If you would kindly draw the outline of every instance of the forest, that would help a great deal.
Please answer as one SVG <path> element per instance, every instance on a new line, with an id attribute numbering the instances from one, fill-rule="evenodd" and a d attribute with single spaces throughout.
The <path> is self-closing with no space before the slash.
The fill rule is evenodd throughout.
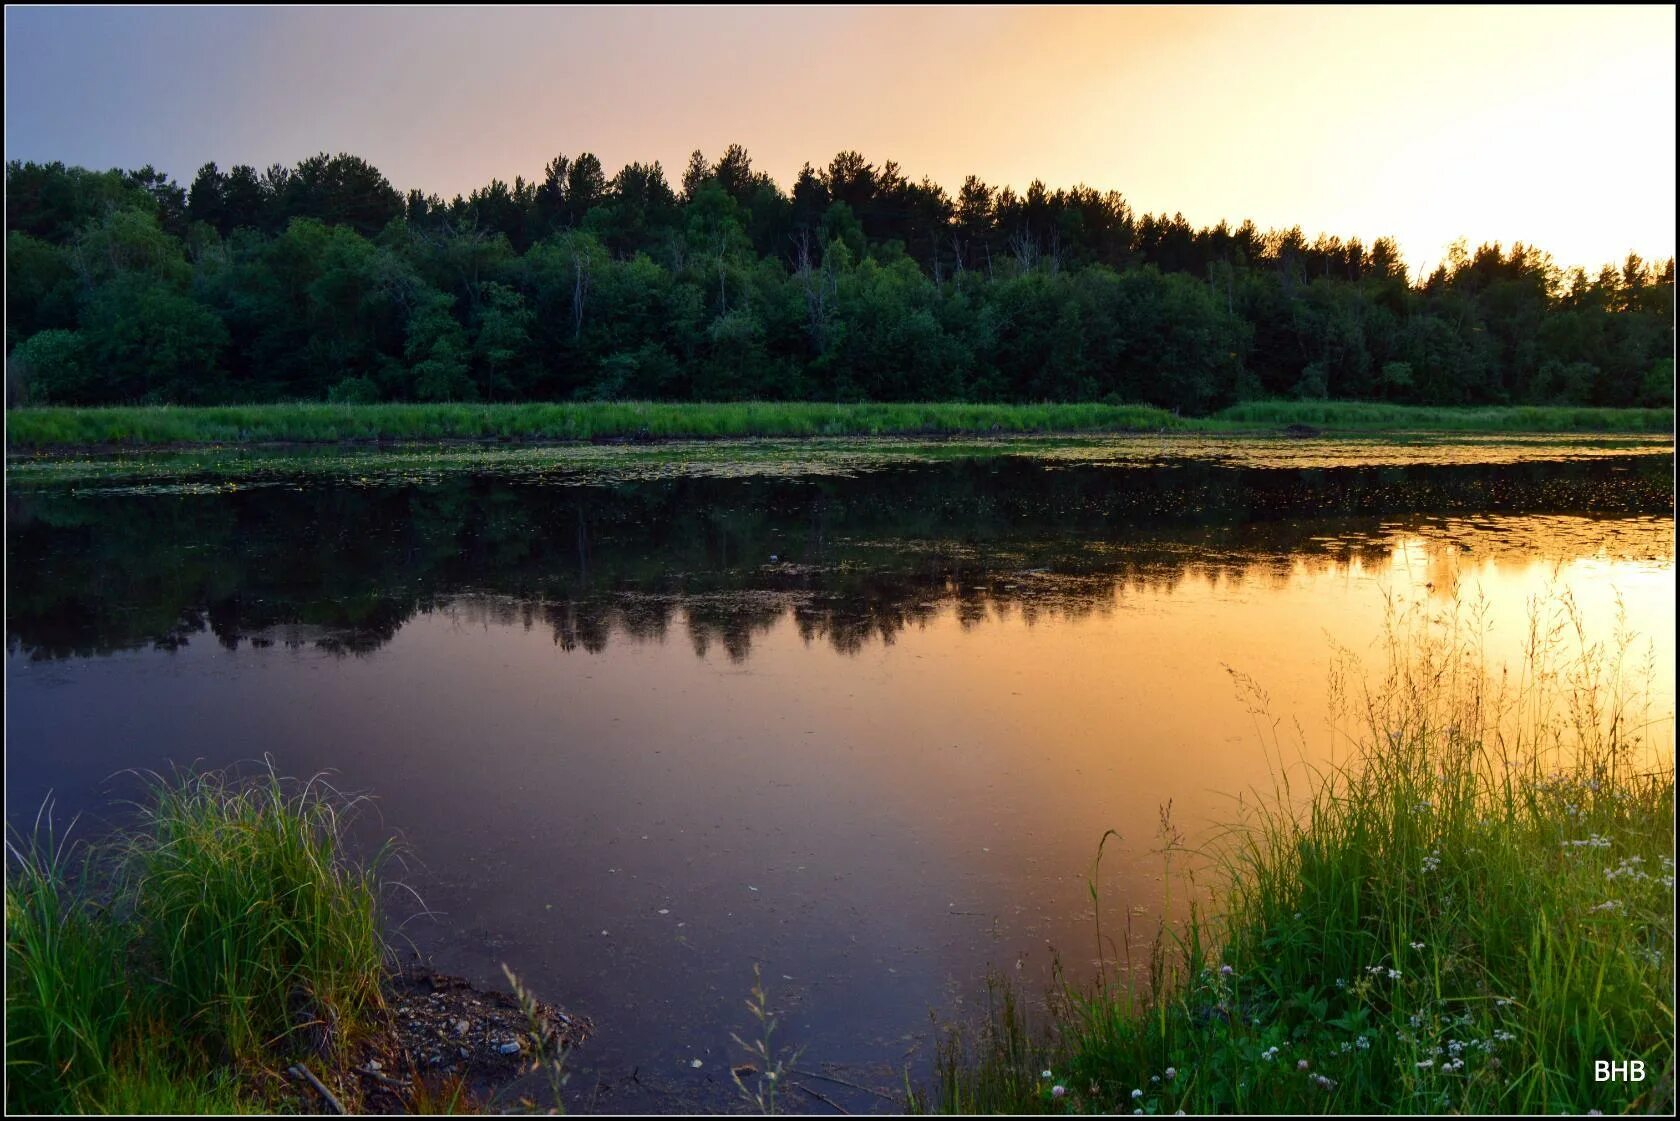
<path id="1" fill-rule="evenodd" d="M 540 181 L 498 179 L 462 198 L 399 190 L 361 157 L 321 154 L 289 167 L 203 166 L 186 188 L 150 166 L 129 172 L 14 161 L 6 168 L 7 404 L 211 404 L 298 401 L 810 400 L 814 401 L 1144 402 L 1199 416 L 1239 401 L 1278 398 L 1461 404 L 1669 405 L 1673 394 L 1674 263 L 1629 258 L 1596 272 L 1562 269 L 1534 245 L 1456 245 L 1429 275 L 1409 278 L 1394 240 L 1358 241 L 1243 225 L 1194 228 L 1180 215 L 1137 214 L 1116 190 L 993 187 L 970 175 L 955 193 L 848 150 L 783 189 L 737 144 L 712 161 L 695 151 L 677 183 L 657 164 L 630 163 L 610 177 L 595 155 L 555 156 Z"/>

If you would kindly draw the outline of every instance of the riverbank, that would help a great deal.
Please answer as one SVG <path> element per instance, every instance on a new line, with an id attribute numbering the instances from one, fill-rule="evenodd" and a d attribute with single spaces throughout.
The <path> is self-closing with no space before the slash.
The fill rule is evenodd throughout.
<path id="1" fill-rule="evenodd" d="M 1093 434 L 1177 432 L 1213 434 L 1439 432 L 1464 433 L 1672 433 L 1672 409 L 1603 409 L 1539 406 L 1472 408 L 1401 406 L 1354 402 L 1259 402 L 1234 406 L 1207 418 L 1188 418 L 1152 406 L 1085 404 L 860 403 L 751 402 L 721 403 L 586 402 L 559 404 L 291 404 L 197 407 L 24 408 L 6 412 L 8 451 L 67 449 L 437 441 L 597 442 L 764 438 Z"/>
<path id="2" fill-rule="evenodd" d="M 977 1034 L 951 1033 L 942 1044 L 937 1084 L 913 1103 L 925 1111 L 973 1113 L 1670 1113 L 1674 1107 L 1674 785 L 1671 714 L 1651 713 L 1634 645 L 1587 645 L 1574 604 L 1565 598 L 1536 615 L 1527 664 L 1504 678 L 1480 662 L 1481 635 L 1470 617 L 1402 620 L 1387 633 L 1387 669 L 1368 685 L 1345 651 L 1335 667 L 1351 757 L 1325 772 L 1279 770 L 1278 788 L 1217 845 L 1217 916 L 1193 910 L 1187 922 L 1162 930 L 1147 966 L 1051 994 L 1049 1024 L 1036 1022 L 1004 979 L 994 985 L 990 1017 Z M 1262 692 L 1238 677 L 1262 728 L 1276 730 Z M 1182 848 L 1164 828 L 1166 883 Z M 1613 1080 L 1594 1069 L 1602 1060 L 1630 1064 Z"/>
<path id="3" fill-rule="evenodd" d="M 463 981 L 413 966 L 399 969 L 383 937 L 381 857 L 364 864 L 345 855 L 342 830 L 355 805 L 318 782 L 296 785 L 268 772 L 246 782 L 199 774 L 154 782 L 134 826 L 93 843 L 69 845 L 45 823 L 8 843 L 6 891 L 6 1105 L 8 1112 L 70 1113 L 451 1112 L 485 1108 L 499 1087 L 540 1066 L 557 1076 L 560 1052 L 586 1039 L 591 1025 L 536 1000 L 516 985 L 514 994 L 477 991 Z"/>

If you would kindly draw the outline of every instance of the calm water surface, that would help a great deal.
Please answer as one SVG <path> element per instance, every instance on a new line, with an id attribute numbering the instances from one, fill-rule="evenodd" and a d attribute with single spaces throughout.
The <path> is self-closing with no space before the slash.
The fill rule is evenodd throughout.
<path id="1" fill-rule="evenodd" d="M 1151 935 L 1163 900 L 1155 835 L 1162 805 L 1193 839 L 1270 785 L 1271 762 L 1229 670 L 1252 674 L 1308 759 L 1328 752 L 1325 690 L 1333 643 L 1370 651 L 1390 606 L 1482 604 L 1495 658 L 1517 655 L 1531 597 L 1566 588 L 1607 636 L 1618 597 L 1648 644 L 1664 707 L 1672 708 L 1674 597 L 1672 447 L 1463 442 L 1429 451 L 1257 444 L 1245 451 L 1100 442 L 1005 455 L 813 459 L 738 473 L 651 457 L 628 471 L 513 451 L 446 464 L 369 457 L 327 470 L 289 460 L 238 468 L 129 461 L 70 479 L 19 472 L 8 492 L 7 818 L 28 820 L 50 789 L 63 817 L 135 790 L 122 769 L 231 764 L 269 754 L 291 775 L 333 769 L 342 788 L 377 793 L 381 830 L 400 832 L 413 851 L 405 877 L 431 908 L 402 931 L 441 967 L 493 984 L 506 960 L 541 994 L 596 1018 L 600 1033 L 573 1059 L 572 1108 L 732 1108 L 730 1031 L 748 1032 L 743 1000 L 759 962 L 803 1066 L 892 1091 L 927 1059 L 930 1011 L 961 1017 L 991 967 L 1039 985 L 1057 953 L 1078 973 L 1097 956 L 1086 878 L 1104 830 L 1122 834 L 1103 864 L 1104 929 Z M 856 1110 L 885 1104 L 847 1085 L 811 1083 Z"/>

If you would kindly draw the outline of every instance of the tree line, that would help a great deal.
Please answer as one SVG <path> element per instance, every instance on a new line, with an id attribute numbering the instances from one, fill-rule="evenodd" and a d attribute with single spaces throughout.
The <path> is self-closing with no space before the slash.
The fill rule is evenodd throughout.
<path id="1" fill-rule="evenodd" d="M 186 189 L 153 168 L 108 171 L 13 161 L 6 169 L 7 401 L 34 403 L 642 399 L 984 400 L 1116 400 L 1204 413 L 1238 400 L 1268 397 L 1365 399 L 1428 404 L 1554 403 L 1613 406 L 1669 404 L 1673 392 L 1674 259 L 1563 271 L 1534 246 L 1457 245 L 1430 275 L 1409 280 L 1396 244 L 1242 226 L 1193 227 L 1180 215 L 1138 215 L 1115 190 L 993 187 L 970 175 L 955 194 L 849 151 L 781 188 L 734 145 L 712 162 L 696 151 L 676 184 L 658 164 L 629 163 L 610 178 L 595 155 L 556 156 L 539 181 L 497 179 L 463 197 L 397 191 L 375 167 L 354 155 L 323 155 L 269 168 L 203 166 Z"/>

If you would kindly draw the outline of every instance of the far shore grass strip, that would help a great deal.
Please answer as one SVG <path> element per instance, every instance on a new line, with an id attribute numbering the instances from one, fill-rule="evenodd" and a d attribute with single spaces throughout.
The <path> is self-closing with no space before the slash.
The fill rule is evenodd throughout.
<path id="1" fill-rule="evenodd" d="M 10 451 L 68 448 L 283 443 L 391 442 L 435 440 L 568 441 L 979 435 L 1152 433 L 1156 432 L 1249 433 L 1305 428 L 1346 433 L 1421 432 L 1484 433 L 1673 433 L 1673 409 L 1624 409 L 1553 406 L 1435 407 L 1356 402 L 1279 402 L 1240 403 L 1210 417 L 1184 417 L 1153 406 L 1098 403 L 1047 403 L 1043 404 L 732 402 L 713 403 L 609 402 L 498 404 L 352 404 L 306 403 L 199 407 L 147 406 L 22 408 L 6 412 L 6 441 Z"/>

